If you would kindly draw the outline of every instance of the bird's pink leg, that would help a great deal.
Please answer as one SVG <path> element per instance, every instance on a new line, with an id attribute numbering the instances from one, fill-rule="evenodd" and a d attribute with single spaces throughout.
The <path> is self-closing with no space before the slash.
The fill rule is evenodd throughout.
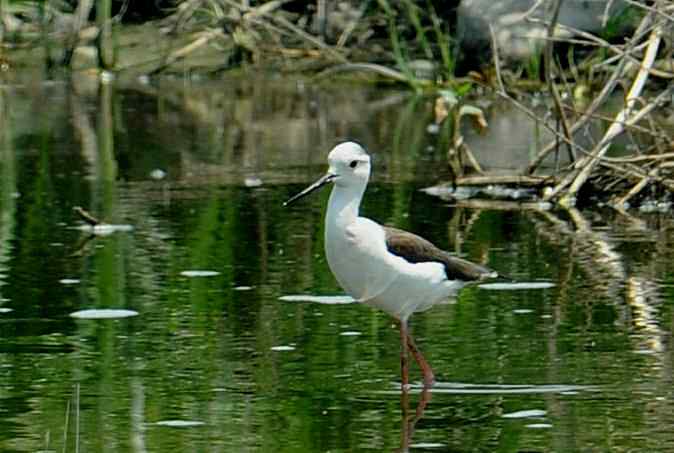
<path id="1" fill-rule="evenodd" d="M 408 352 L 408 340 L 409 336 L 407 326 L 407 320 L 400 320 L 400 336 L 401 344 L 400 355 L 401 371 L 402 389 L 406 392 L 409 388 L 409 375 Z"/>
<path id="2" fill-rule="evenodd" d="M 435 379 L 434 374 L 429 364 L 417 347 L 412 337 L 408 332 L 406 342 L 407 346 L 421 369 L 423 374 L 424 388 L 431 387 L 435 383 Z"/>

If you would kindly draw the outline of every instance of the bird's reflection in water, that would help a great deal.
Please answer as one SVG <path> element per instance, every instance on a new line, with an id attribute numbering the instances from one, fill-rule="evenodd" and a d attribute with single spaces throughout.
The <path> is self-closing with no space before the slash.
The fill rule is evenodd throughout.
<path id="1" fill-rule="evenodd" d="M 428 387 L 424 387 L 420 395 L 416 408 L 413 413 L 410 409 L 410 392 L 403 386 L 401 394 L 401 437 L 400 448 L 393 451 L 400 452 L 408 452 L 412 441 L 415 429 L 417 423 L 423 416 L 427 406 L 431 399 L 432 394 Z"/>

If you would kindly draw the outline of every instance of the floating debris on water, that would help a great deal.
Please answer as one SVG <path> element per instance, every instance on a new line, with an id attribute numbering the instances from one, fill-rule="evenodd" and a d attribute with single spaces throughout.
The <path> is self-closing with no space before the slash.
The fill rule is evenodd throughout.
<path id="1" fill-rule="evenodd" d="M 525 425 L 526 428 L 537 429 L 548 429 L 553 427 L 553 425 L 548 423 L 536 423 L 534 424 L 529 424 Z"/>
<path id="2" fill-rule="evenodd" d="M 496 395 L 515 394 L 563 394 L 569 392 L 592 391 L 597 391 L 598 388 L 594 386 L 589 386 L 557 384 L 539 385 L 513 384 L 474 384 L 466 383 L 436 382 L 430 391 L 433 393 L 452 394 Z M 413 384 L 410 390 L 415 393 L 424 390 L 423 385 Z M 396 390 L 376 392 L 386 394 L 399 392 L 399 384 L 395 383 Z"/>
<path id="3" fill-rule="evenodd" d="M 546 289 L 551 288 L 557 286 L 551 282 L 540 282 L 525 282 L 503 283 L 487 283 L 478 285 L 479 288 L 487 290 L 519 290 L 542 289 Z"/>
<path id="4" fill-rule="evenodd" d="M 180 275 L 191 278 L 194 277 L 211 277 L 216 276 L 220 274 L 221 273 L 216 271 L 210 270 L 185 270 L 187 271 L 182 271 L 181 270 Z"/>
<path id="5" fill-rule="evenodd" d="M 71 313 L 70 316 L 79 319 L 116 319 L 137 316 L 139 313 L 133 310 L 123 309 L 86 309 Z"/>
<path id="6" fill-rule="evenodd" d="M 110 224 L 100 223 L 102 224 L 91 225 L 87 224 L 79 225 L 76 229 L 96 235 L 105 236 L 110 235 L 114 233 L 121 232 L 128 232 L 133 231 L 134 227 L 132 225 L 124 224 Z"/>
<path id="7" fill-rule="evenodd" d="M 263 181 L 258 177 L 246 177 L 244 180 L 244 186 L 249 188 L 253 188 L 262 186 L 263 185 Z"/>
<path id="8" fill-rule="evenodd" d="M 421 449 L 427 449 L 440 448 L 444 449 L 448 446 L 447 445 L 440 443 L 423 442 L 421 443 L 415 443 L 410 445 L 410 448 Z"/>
<path id="9" fill-rule="evenodd" d="M 273 351 L 291 351 L 295 350 L 295 347 L 287 345 L 281 345 L 277 346 L 274 346 L 270 348 Z"/>
<path id="10" fill-rule="evenodd" d="M 65 278 L 59 280 L 59 283 L 66 285 L 70 285 L 79 284 L 81 280 L 77 279 L 73 279 Z"/>
<path id="11" fill-rule="evenodd" d="M 155 425 L 160 426 L 181 428 L 196 427 L 205 425 L 205 423 L 201 421 L 191 420 L 163 420 L 155 423 Z"/>
<path id="12" fill-rule="evenodd" d="M 167 174 L 166 171 L 165 171 L 161 169 L 157 168 L 152 170 L 149 174 L 150 178 L 154 179 L 155 180 L 161 180 L 165 178 Z"/>
<path id="13" fill-rule="evenodd" d="M 515 314 L 528 314 L 533 312 L 533 310 L 529 309 L 514 309 L 513 312 Z"/>
<path id="14" fill-rule="evenodd" d="M 253 287 L 251 286 L 237 286 L 233 288 L 233 290 L 238 291 L 249 291 L 253 289 Z"/>
<path id="15" fill-rule="evenodd" d="M 358 336 L 362 335 L 362 332 L 356 331 L 346 331 L 342 332 L 338 335 L 345 336 Z"/>
<path id="16" fill-rule="evenodd" d="M 279 300 L 290 302 L 308 302 L 332 305 L 335 304 L 350 304 L 355 302 L 355 299 L 349 296 L 344 295 L 338 296 L 324 296 L 302 295 L 288 295 L 279 297 Z"/>
<path id="17" fill-rule="evenodd" d="M 529 410 L 523 410 L 510 413 L 502 414 L 502 418 L 514 419 L 525 418 L 535 418 L 544 417 L 548 413 L 544 410 L 534 409 Z"/>
<path id="18" fill-rule="evenodd" d="M 528 188 L 513 188 L 505 185 L 497 184 L 493 184 L 481 186 L 471 186 L 465 185 L 454 188 L 450 185 L 443 184 L 422 189 L 422 191 L 430 195 L 447 199 L 464 200 L 475 198 L 484 198 L 492 200 L 531 201 L 538 201 L 536 189 Z M 550 203 L 542 202 L 539 209 L 549 209 Z"/>
<path id="19" fill-rule="evenodd" d="M 8 313 L 13 311 L 13 309 L 4 307 L 0 307 L 0 314 Z"/>

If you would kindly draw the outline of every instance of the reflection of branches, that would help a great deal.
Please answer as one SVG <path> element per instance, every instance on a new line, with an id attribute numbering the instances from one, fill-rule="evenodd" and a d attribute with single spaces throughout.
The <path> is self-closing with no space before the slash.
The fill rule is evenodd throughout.
<path id="1" fill-rule="evenodd" d="M 95 171 L 98 167 L 97 136 L 90 119 L 87 114 L 80 96 L 73 87 L 69 92 L 69 101 L 74 129 L 75 134 L 81 145 L 81 153 L 89 165 L 90 169 Z"/>
<path id="2" fill-rule="evenodd" d="M 626 273 L 620 255 L 614 251 L 614 246 L 610 242 L 605 233 L 593 231 L 590 224 L 580 211 L 571 208 L 568 212 L 572 221 L 571 225 L 550 212 L 544 211 L 538 213 L 547 221 L 544 225 L 534 219 L 537 226 L 537 231 L 552 243 L 558 245 L 566 244 L 571 237 L 571 258 L 583 268 L 593 288 L 602 288 L 610 298 L 617 297 Z"/>
<path id="3" fill-rule="evenodd" d="M 96 238 L 97 236 L 93 234 L 88 234 L 88 235 L 79 240 L 75 247 L 74 246 L 74 251 L 69 256 L 74 257 L 84 256 L 88 254 L 88 249 L 91 247 L 88 247 L 92 240 Z"/>
<path id="4" fill-rule="evenodd" d="M 641 351 L 660 353 L 664 348 L 662 341 L 664 334 L 657 317 L 658 309 L 662 302 L 662 298 L 658 286 L 655 282 L 644 277 L 635 275 L 628 278 L 626 282 L 626 299 L 631 309 L 632 321 L 633 325 L 641 335 L 640 348 Z"/>
<path id="5" fill-rule="evenodd" d="M 615 301 L 620 300 L 620 293 L 624 291 L 625 305 L 616 306 L 621 313 L 621 320 L 627 327 L 631 327 L 644 338 L 634 347 L 639 351 L 659 352 L 663 350 L 662 340 L 664 336 L 657 317 L 662 299 L 659 286 L 655 281 L 655 275 L 629 272 L 625 268 L 624 257 L 615 250 L 616 245 L 606 233 L 594 230 L 590 222 L 576 208 L 567 211 L 571 221 L 570 224 L 549 212 L 540 212 L 539 217 L 544 219 L 545 223 L 533 218 L 537 231 L 552 243 L 559 245 L 568 243 L 570 237 L 570 260 L 581 266 L 590 286 L 595 290 L 603 290 L 609 299 Z M 641 228 L 646 226 L 640 223 Z"/>
<path id="6" fill-rule="evenodd" d="M 1 277 L 3 273 L 5 264 L 10 258 L 15 220 L 16 200 L 15 196 L 16 190 L 16 176 L 15 155 L 10 134 L 11 130 L 8 112 L 8 107 L 5 103 L 6 95 L 4 91 L 0 90 L 0 287 L 3 284 Z"/>

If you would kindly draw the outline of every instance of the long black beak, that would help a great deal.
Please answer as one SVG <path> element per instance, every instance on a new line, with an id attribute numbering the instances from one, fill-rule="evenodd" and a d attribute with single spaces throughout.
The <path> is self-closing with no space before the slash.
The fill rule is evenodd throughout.
<path id="1" fill-rule="evenodd" d="M 295 201 L 299 199 L 304 197 L 314 191 L 322 187 L 327 184 L 332 182 L 336 179 L 338 175 L 330 173 L 327 173 L 322 177 L 318 180 L 306 188 L 283 203 L 283 206 L 286 206 Z"/>

